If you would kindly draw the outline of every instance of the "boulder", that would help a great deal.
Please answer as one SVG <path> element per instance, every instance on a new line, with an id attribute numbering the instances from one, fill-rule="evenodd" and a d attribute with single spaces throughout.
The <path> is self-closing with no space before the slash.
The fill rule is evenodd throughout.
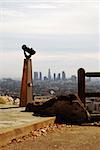
<path id="1" fill-rule="evenodd" d="M 13 98 L 9 96 L 5 95 L 7 96 L 0 96 L 0 104 L 5 104 L 12 105 L 13 103 Z"/>
<path id="2" fill-rule="evenodd" d="M 57 120 L 56 118 L 57 121 L 72 122 L 72 123 L 77 122 L 82 122 L 86 121 L 90 119 L 90 115 L 86 109 L 84 105 L 78 96 L 74 94 L 70 94 L 65 96 L 62 95 L 51 99 L 41 105 L 36 105 L 35 103 L 31 103 L 27 104 L 26 108 L 26 112 L 27 111 L 35 112 L 33 113 L 41 116 L 56 116 Z"/>

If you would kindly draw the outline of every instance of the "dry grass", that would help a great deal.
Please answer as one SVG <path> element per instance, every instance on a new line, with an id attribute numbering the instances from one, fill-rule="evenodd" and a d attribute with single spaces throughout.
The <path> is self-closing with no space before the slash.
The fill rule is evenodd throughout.
<path id="1" fill-rule="evenodd" d="M 6 102 L 4 98 L 0 97 L 0 104 L 6 104 Z"/>
<path id="2" fill-rule="evenodd" d="M 13 98 L 8 96 L 0 96 L 0 104 L 8 104 L 12 105 L 13 103 Z"/>

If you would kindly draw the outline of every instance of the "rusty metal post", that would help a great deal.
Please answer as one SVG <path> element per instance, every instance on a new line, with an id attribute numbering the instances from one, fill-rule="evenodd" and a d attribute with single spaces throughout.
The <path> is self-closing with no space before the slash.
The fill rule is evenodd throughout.
<path id="1" fill-rule="evenodd" d="M 85 99 L 85 70 L 82 68 L 81 67 L 78 71 L 78 95 L 80 99 L 84 105 L 86 104 Z"/>
<path id="2" fill-rule="evenodd" d="M 23 73 L 22 78 L 21 88 L 20 101 L 20 107 L 25 107 L 28 103 L 32 103 L 33 98 L 31 97 L 33 97 L 32 94 L 32 63 L 31 59 L 24 59 Z"/>
<path id="3" fill-rule="evenodd" d="M 21 86 L 20 99 L 20 105 L 18 106 L 22 107 L 25 107 L 28 103 L 32 103 L 33 98 L 32 87 L 32 62 L 30 58 L 32 58 L 30 57 L 36 53 L 36 51 L 31 48 L 30 48 L 25 45 L 23 45 L 22 48 L 24 52 L 24 55 L 26 59 L 24 59 L 23 73 Z"/>

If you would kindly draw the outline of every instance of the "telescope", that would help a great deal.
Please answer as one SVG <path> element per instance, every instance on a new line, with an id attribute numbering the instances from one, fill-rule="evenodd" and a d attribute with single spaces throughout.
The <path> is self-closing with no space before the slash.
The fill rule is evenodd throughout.
<path id="1" fill-rule="evenodd" d="M 37 52 L 31 48 L 30 48 L 25 45 L 23 45 L 22 48 L 24 50 L 24 54 L 27 59 L 28 59 Z M 26 52 L 29 54 L 28 56 L 26 53 Z"/>

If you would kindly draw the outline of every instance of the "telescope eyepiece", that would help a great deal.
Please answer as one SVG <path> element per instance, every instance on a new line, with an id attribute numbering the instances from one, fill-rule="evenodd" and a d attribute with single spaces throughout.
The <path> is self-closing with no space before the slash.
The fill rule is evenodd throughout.
<path id="1" fill-rule="evenodd" d="M 22 45 L 22 49 L 25 50 L 27 49 L 26 45 Z"/>

